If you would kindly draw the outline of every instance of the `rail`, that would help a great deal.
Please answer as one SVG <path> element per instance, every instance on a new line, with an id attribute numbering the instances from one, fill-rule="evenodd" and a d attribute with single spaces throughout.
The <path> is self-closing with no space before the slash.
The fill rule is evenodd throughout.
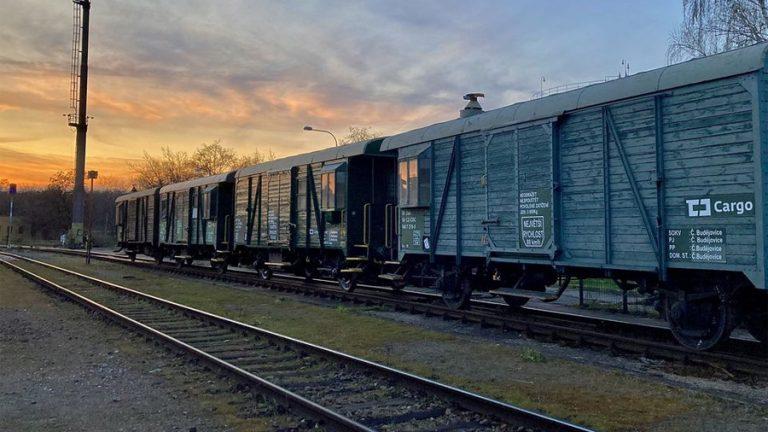
<path id="1" fill-rule="evenodd" d="M 386 426 L 382 419 L 413 424 L 454 424 L 478 430 L 495 430 L 504 424 L 544 431 L 589 431 L 582 427 L 363 359 L 183 305 L 34 259 L 0 251 L 5 256 L 50 269 L 88 283 L 90 287 L 67 288 L 6 260 L 0 260 L 3 265 L 38 283 L 135 330 L 176 348 L 253 384 L 280 404 L 287 405 L 320 421 L 332 430 L 351 431 L 373 431 L 378 426 Z M 288 387 L 287 382 L 309 394 L 318 394 L 319 389 L 305 390 L 317 377 L 318 370 L 326 372 L 342 383 L 344 379 L 357 380 L 349 385 L 360 391 L 373 381 L 386 379 L 391 389 L 390 400 L 382 401 L 366 416 L 346 407 L 346 402 L 333 403 L 336 397 L 317 402 Z M 256 354 L 268 351 L 272 358 L 280 358 L 281 366 L 299 361 L 314 366 L 306 376 L 295 374 L 305 380 L 299 384 L 289 379 L 266 379 L 247 369 L 275 370 L 280 368 L 260 362 L 258 368 L 241 366 L 253 363 Z M 234 359 L 251 359 L 239 363 L 221 353 L 236 353 Z M 339 382 L 326 383 L 321 379 L 321 386 L 338 386 Z M 252 344 L 259 350 L 247 351 Z M 380 391 L 379 385 L 374 383 L 374 391 Z M 92 287 L 104 288 L 95 292 Z"/>

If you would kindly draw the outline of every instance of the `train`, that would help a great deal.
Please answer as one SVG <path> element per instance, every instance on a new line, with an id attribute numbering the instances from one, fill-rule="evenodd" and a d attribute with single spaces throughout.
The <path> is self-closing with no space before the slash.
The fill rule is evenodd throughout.
<path id="1" fill-rule="evenodd" d="M 511 307 L 520 307 L 533 298 L 558 299 L 574 279 L 611 278 L 622 288 L 660 297 L 659 307 L 679 343 L 694 350 L 708 350 L 726 341 L 736 327 L 743 324 L 756 339 L 768 344 L 768 278 L 766 228 L 768 217 L 768 72 L 766 65 L 767 44 L 763 43 L 487 111 L 478 103 L 483 94 L 471 93 L 458 118 L 398 134 L 266 162 L 221 175 L 127 194 L 117 199 L 118 244 L 134 259 L 137 253 L 174 260 L 180 266 L 205 258 L 222 273 L 230 266 L 249 266 L 266 280 L 278 269 L 306 277 L 335 278 L 342 289 L 353 290 L 359 282 L 386 283 L 398 290 L 408 285 L 435 288 L 450 308 L 468 308 L 473 291 L 486 291 L 503 298 Z"/>

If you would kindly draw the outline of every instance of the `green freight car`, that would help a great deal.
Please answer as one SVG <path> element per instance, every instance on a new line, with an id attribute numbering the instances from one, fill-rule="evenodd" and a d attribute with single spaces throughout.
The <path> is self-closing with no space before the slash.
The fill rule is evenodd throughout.
<path id="1" fill-rule="evenodd" d="M 399 265 L 390 269 L 391 276 L 414 282 L 431 275 L 449 305 L 464 307 L 473 289 L 490 289 L 516 306 L 541 293 L 545 286 L 560 283 L 562 292 L 573 277 L 612 277 L 623 288 L 661 294 L 674 335 L 686 346 L 704 350 L 727 338 L 736 323 L 745 319 L 754 336 L 766 340 L 766 241 L 768 173 L 768 80 L 765 43 L 497 109 L 482 113 L 474 95 L 460 118 L 385 138 L 380 150 L 398 152 Z"/>
<path id="2" fill-rule="evenodd" d="M 168 255 L 180 266 L 192 264 L 195 259 L 209 259 L 212 266 L 222 271 L 226 270 L 230 257 L 230 249 L 232 242 L 232 210 L 233 188 L 235 171 L 163 186 L 159 191 L 158 232 L 158 244 L 154 256 L 159 263 Z"/>
<path id="3" fill-rule="evenodd" d="M 117 244 L 119 248 L 123 249 L 133 262 L 138 254 L 154 255 L 158 239 L 158 229 L 156 213 L 159 202 L 159 188 L 152 188 L 123 195 L 116 199 L 116 216 Z"/>
<path id="4" fill-rule="evenodd" d="M 242 264 L 252 265 L 266 279 L 277 269 L 288 270 L 307 277 L 322 275 L 339 278 L 341 285 L 349 289 L 353 288 L 360 275 L 372 271 L 375 261 L 395 258 L 395 244 L 383 242 L 384 231 L 386 210 L 394 214 L 395 193 L 394 188 L 394 157 L 379 151 L 381 139 L 374 139 L 267 162 L 239 170 L 236 175 L 234 210 L 234 260 Z"/>

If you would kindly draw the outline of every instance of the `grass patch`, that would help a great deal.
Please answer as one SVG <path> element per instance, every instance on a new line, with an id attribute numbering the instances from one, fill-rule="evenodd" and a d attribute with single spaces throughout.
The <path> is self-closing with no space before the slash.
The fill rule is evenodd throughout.
<path id="1" fill-rule="evenodd" d="M 520 353 L 520 357 L 523 361 L 527 362 L 536 363 L 543 363 L 547 361 L 543 354 L 539 351 L 535 349 L 527 347 L 524 347 Z"/>
<path id="2" fill-rule="evenodd" d="M 329 307 L 310 303 L 300 297 L 284 296 L 267 290 L 234 288 L 225 283 L 192 279 L 98 261 L 89 266 L 83 265 L 81 257 L 47 256 L 49 260 L 107 280 L 116 280 L 129 287 L 184 304 L 401 369 L 495 398 L 601 430 L 615 431 L 642 430 L 664 423 L 665 430 L 684 430 L 672 424 L 677 417 L 697 415 L 706 416 L 717 403 L 706 394 L 685 391 L 649 380 L 559 358 L 547 358 L 540 349 L 519 348 L 431 330 L 370 315 L 365 312 L 379 308 L 342 304 Z M 130 274 L 137 279 L 122 279 Z"/>

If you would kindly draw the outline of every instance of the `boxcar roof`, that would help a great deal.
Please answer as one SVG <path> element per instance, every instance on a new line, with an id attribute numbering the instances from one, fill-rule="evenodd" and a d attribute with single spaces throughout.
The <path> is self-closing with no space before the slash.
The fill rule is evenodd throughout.
<path id="1" fill-rule="evenodd" d="M 164 186 L 160 189 L 160 193 L 175 192 L 173 191 L 187 190 L 194 187 L 228 182 L 232 182 L 234 179 L 235 171 L 227 173 L 189 180 L 184 182 L 176 183 Z"/>
<path id="2" fill-rule="evenodd" d="M 379 153 L 382 137 L 369 140 L 361 141 L 357 142 L 298 155 L 291 156 L 246 167 L 239 170 L 236 175 L 238 178 L 255 174 L 267 172 L 287 170 L 297 166 L 306 165 L 312 163 L 328 161 L 351 157 L 366 154 L 375 154 Z"/>
<path id="3" fill-rule="evenodd" d="M 390 150 L 473 131 L 489 130 L 509 125 L 554 117 L 568 111 L 694 84 L 748 73 L 764 68 L 767 43 L 760 43 L 748 47 L 688 61 L 577 89 L 488 111 L 474 116 L 444 122 L 402 133 L 384 139 L 381 147 L 382 151 Z"/>
<path id="4" fill-rule="evenodd" d="M 118 202 L 126 201 L 148 196 L 154 195 L 160 188 L 152 188 L 149 189 L 133 192 L 117 197 L 115 201 Z"/>

